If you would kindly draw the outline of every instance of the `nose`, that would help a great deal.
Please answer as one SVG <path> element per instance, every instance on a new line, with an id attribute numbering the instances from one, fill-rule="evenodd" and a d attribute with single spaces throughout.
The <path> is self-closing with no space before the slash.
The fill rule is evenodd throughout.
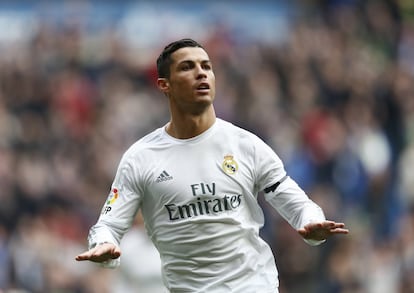
<path id="1" fill-rule="evenodd" d="M 197 65 L 196 68 L 196 78 L 199 79 L 206 78 L 207 76 L 206 70 L 200 65 Z"/>

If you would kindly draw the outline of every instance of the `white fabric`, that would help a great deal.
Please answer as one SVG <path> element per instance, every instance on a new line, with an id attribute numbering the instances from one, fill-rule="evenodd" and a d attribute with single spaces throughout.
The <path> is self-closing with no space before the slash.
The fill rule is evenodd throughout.
<path id="1" fill-rule="evenodd" d="M 123 234 L 128 230 L 137 212 L 141 207 L 148 235 L 159 250 L 163 267 L 163 276 L 166 287 L 172 292 L 275 292 L 278 285 L 277 271 L 271 249 L 259 236 L 259 230 L 264 223 L 264 215 L 257 201 L 257 193 L 274 184 L 286 176 L 282 162 L 272 149 L 255 135 L 218 118 L 214 125 L 199 136 L 189 139 L 176 139 L 168 135 L 164 128 L 160 128 L 135 143 L 124 155 L 120 163 L 110 194 L 97 223 L 91 230 L 89 240 L 91 244 L 108 241 L 119 245 Z M 298 228 L 312 221 L 321 221 L 325 219 L 321 211 L 290 178 L 282 182 L 275 191 L 266 194 L 266 198 L 293 227 Z"/>
<path id="2" fill-rule="evenodd" d="M 111 288 L 109 291 L 112 293 L 127 293 L 131 292 L 148 293 L 166 293 L 167 291 L 162 281 L 161 270 L 161 263 L 158 251 L 155 248 L 153 244 L 148 238 L 144 230 L 141 226 L 135 225 L 125 234 L 120 246 L 122 251 L 122 264 L 119 269 L 115 271 L 111 284 Z"/>

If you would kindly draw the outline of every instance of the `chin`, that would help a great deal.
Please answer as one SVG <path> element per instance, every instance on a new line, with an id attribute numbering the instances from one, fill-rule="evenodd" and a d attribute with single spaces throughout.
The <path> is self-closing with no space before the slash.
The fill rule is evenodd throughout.
<path id="1" fill-rule="evenodd" d="M 213 102 L 213 100 L 211 99 L 204 99 L 202 100 L 198 100 L 194 105 L 193 110 L 192 112 L 197 115 L 202 113 L 206 111 L 206 110 L 212 106 Z"/>
<path id="2" fill-rule="evenodd" d="M 213 103 L 214 98 L 209 95 L 199 95 L 195 97 L 195 101 L 197 102 L 204 103 L 209 103 L 209 104 Z"/>

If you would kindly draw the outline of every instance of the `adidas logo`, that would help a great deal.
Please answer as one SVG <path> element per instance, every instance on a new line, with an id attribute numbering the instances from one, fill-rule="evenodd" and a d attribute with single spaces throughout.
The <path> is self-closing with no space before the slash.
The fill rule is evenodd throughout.
<path id="1" fill-rule="evenodd" d="M 165 170 L 157 177 L 156 182 L 158 183 L 169 180 L 173 179 L 172 175 L 171 177 Z"/>

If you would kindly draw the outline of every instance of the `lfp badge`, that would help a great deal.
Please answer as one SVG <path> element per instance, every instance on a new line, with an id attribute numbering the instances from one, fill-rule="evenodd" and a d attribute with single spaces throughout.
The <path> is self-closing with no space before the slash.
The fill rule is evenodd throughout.
<path id="1" fill-rule="evenodd" d="M 106 204 L 109 205 L 113 204 L 118 198 L 119 197 L 118 190 L 117 188 L 113 188 L 111 191 L 111 192 L 108 197 Z"/>
<path id="2" fill-rule="evenodd" d="M 109 213 L 112 209 L 111 205 L 118 199 L 119 195 L 118 190 L 117 188 L 113 188 L 110 193 L 101 212 L 101 214 L 105 214 Z"/>

